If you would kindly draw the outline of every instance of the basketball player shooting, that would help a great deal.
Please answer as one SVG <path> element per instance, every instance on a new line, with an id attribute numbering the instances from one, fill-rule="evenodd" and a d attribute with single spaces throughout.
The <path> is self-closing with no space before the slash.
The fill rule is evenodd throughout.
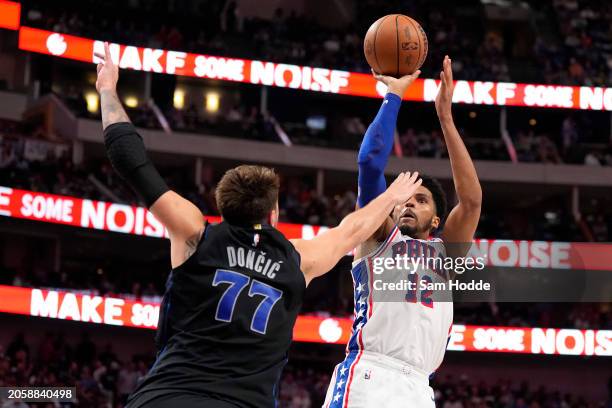
<path id="1" fill-rule="evenodd" d="M 435 302 L 430 291 L 416 289 L 407 291 L 400 301 L 380 301 L 379 293 L 373 297 L 375 276 L 407 276 L 406 272 L 391 261 L 392 270 L 384 270 L 382 275 L 374 275 L 373 267 L 385 258 L 430 256 L 439 257 L 464 257 L 474 235 L 480 215 L 482 194 L 477 174 L 468 152 L 453 122 L 451 110 L 453 90 L 453 81 L 450 58 L 446 55 L 440 75 L 441 83 L 435 105 L 449 155 L 455 189 L 458 202 L 451 211 L 438 238 L 432 238 L 444 221 L 446 210 L 446 198 L 441 185 L 433 178 L 422 176 L 423 182 L 409 200 L 397 205 L 372 236 L 356 249 L 352 272 L 354 282 L 355 316 L 352 336 L 349 341 L 345 360 L 336 366 L 327 394 L 325 408 L 351 407 L 358 408 L 435 407 L 434 394 L 428 379 L 442 362 L 453 317 L 452 301 Z M 386 188 L 384 172 L 394 140 L 394 131 L 401 100 L 406 90 L 419 75 L 419 70 L 411 75 L 395 78 L 374 73 L 375 78 L 388 86 L 388 92 L 376 117 L 366 132 L 358 156 L 359 173 L 358 178 L 359 191 L 358 206 L 363 207 L 380 195 Z M 411 282 L 429 282 L 448 281 L 451 277 L 448 272 L 422 268 L 408 276 Z"/>
<path id="2" fill-rule="evenodd" d="M 130 121 L 117 95 L 118 67 L 111 59 L 109 45 L 105 44 L 105 55 L 96 55 L 100 60 L 96 88 L 100 94 L 105 147 L 113 167 L 145 201 L 150 210 L 169 232 L 172 268 L 161 307 L 156 340 L 158 351 L 155 363 L 129 399 L 126 407 L 179 408 L 201 407 L 214 408 L 251 407 L 276 407 L 280 375 L 285 364 L 294 326 L 306 287 L 312 279 L 329 271 L 344 255 L 373 234 L 393 208 L 409 199 L 422 184 L 417 173 L 400 174 L 389 188 L 363 208 L 345 217 L 338 226 L 311 240 L 287 240 L 277 229 L 279 179 L 273 170 L 260 166 L 240 166 L 226 172 L 216 188 L 216 200 L 223 219 L 218 225 L 207 224 L 196 206 L 169 189 L 147 156 L 142 139 Z"/>

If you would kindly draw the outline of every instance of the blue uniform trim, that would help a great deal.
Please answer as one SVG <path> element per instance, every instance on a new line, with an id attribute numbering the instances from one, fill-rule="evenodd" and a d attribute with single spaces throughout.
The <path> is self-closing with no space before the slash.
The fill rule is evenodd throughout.
<path id="1" fill-rule="evenodd" d="M 365 259 L 356 265 L 351 271 L 352 276 L 354 283 L 354 312 L 355 318 L 353 322 L 353 329 L 352 334 L 347 346 L 347 351 L 357 351 L 361 350 L 358 340 L 359 333 L 367 321 L 369 308 L 368 300 L 370 293 L 368 271 Z"/>
<path id="2" fill-rule="evenodd" d="M 335 372 L 335 381 L 329 386 L 334 388 L 328 408 L 339 408 L 343 407 L 345 397 L 351 373 L 353 366 L 357 361 L 362 350 L 359 339 L 359 335 L 363 327 L 367 323 L 368 317 L 369 305 L 368 301 L 370 293 L 368 271 L 365 260 L 360 262 L 352 268 L 351 272 L 354 283 L 354 302 L 355 318 L 353 324 L 353 328 L 351 337 L 347 345 L 347 353 L 344 361 L 337 366 Z"/>
<path id="3" fill-rule="evenodd" d="M 325 408 L 342 408 L 344 404 L 344 400 L 350 383 L 351 370 L 353 365 L 357 360 L 359 356 L 359 352 L 352 352 L 347 354 L 345 360 L 336 367 L 335 374 L 335 381 L 330 386 L 330 387 L 334 386 L 329 405 Z"/>

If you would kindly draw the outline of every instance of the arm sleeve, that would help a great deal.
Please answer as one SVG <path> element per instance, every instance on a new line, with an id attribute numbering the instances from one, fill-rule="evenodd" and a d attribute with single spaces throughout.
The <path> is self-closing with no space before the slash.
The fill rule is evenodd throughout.
<path id="1" fill-rule="evenodd" d="M 400 97 L 394 94 L 387 93 L 378 114 L 368 128 L 365 135 L 358 154 L 358 204 L 362 208 L 375 198 L 386 190 L 386 184 L 384 173 L 393 144 L 394 140 L 394 133 L 398 114 L 401 103 Z"/>
<path id="2" fill-rule="evenodd" d="M 142 139 L 133 124 L 128 122 L 120 122 L 108 126 L 104 131 L 104 141 L 107 154 L 114 169 L 145 201 L 148 208 L 163 194 L 169 190 L 167 185 L 149 159 Z"/>

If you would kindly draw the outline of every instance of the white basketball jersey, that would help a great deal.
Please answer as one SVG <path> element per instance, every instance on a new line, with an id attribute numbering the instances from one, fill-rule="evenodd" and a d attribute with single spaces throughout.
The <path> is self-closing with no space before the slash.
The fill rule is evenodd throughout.
<path id="1" fill-rule="evenodd" d="M 432 374 L 440 365 L 445 353 L 453 318 L 453 310 L 452 297 L 442 302 L 436 302 L 431 293 L 416 286 L 415 290 L 393 290 L 401 297 L 394 300 L 386 299 L 381 288 L 382 282 L 418 281 L 447 282 L 448 273 L 435 268 L 420 267 L 414 271 L 417 276 L 409 276 L 404 265 L 397 266 L 388 261 L 384 272 L 380 269 L 386 259 L 406 255 L 408 259 L 428 257 L 438 257 L 441 261 L 445 256 L 445 247 L 441 239 L 421 240 L 404 237 L 396 226 L 385 242 L 374 252 L 353 262 L 352 273 L 354 285 L 355 312 L 352 335 L 347 346 L 347 352 L 367 351 L 382 354 L 402 361 L 426 373 Z"/>

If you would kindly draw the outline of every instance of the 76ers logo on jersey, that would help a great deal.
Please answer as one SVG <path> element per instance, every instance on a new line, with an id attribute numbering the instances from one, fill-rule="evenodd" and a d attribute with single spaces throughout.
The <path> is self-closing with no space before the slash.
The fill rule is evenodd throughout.
<path id="1" fill-rule="evenodd" d="M 253 237 L 253 241 L 252 246 L 256 247 L 258 244 L 260 240 L 260 236 L 257 232 Z"/>

